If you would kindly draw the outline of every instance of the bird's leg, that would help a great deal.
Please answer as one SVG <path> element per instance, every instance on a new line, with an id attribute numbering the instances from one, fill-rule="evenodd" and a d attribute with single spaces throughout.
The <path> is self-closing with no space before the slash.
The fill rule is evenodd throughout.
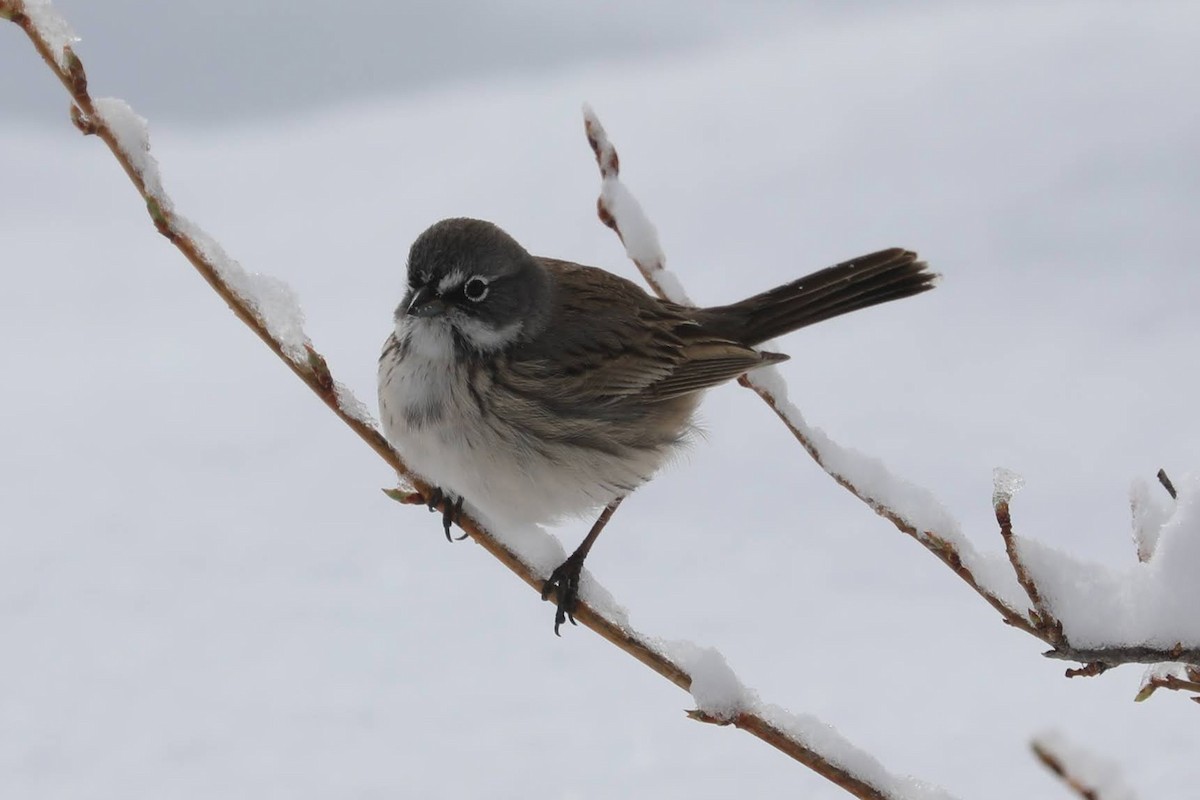
<path id="1" fill-rule="evenodd" d="M 571 555 L 551 573 L 543 586 L 541 598 L 545 601 L 553 591 L 556 595 L 557 605 L 554 629 L 556 635 L 560 635 L 559 630 L 562 623 L 569 620 L 572 625 L 576 624 L 573 614 L 578 604 L 578 591 L 582 567 L 587 554 L 615 511 L 624 498 L 618 497 L 605 507 L 585 538 Z"/>
<path id="2" fill-rule="evenodd" d="M 468 535 L 464 532 L 460 537 L 452 537 L 450 530 L 452 525 L 458 522 L 461 516 L 464 499 L 461 495 L 454 501 L 439 487 L 434 486 L 424 500 L 430 512 L 440 509 L 442 513 L 442 525 L 448 542 L 465 539 Z"/>

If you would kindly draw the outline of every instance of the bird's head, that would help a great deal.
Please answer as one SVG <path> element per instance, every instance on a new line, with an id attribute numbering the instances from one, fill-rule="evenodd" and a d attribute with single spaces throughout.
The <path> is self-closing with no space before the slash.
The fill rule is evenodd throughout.
<path id="1" fill-rule="evenodd" d="M 411 335 L 423 332 L 440 336 L 451 334 L 456 347 L 486 352 L 502 349 L 541 330 L 549 310 L 550 296 L 549 278 L 544 267 L 507 233 L 490 222 L 465 218 L 452 218 L 435 223 L 418 237 L 410 248 L 407 266 L 408 291 L 394 314 L 398 329 L 405 328 Z"/>

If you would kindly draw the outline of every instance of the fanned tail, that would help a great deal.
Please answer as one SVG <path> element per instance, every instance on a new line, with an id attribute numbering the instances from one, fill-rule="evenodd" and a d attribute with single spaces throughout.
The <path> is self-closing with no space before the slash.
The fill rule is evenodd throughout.
<path id="1" fill-rule="evenodd" d="M 933 288 L 938 278 L 915 253 L 899 248 L 892 248 L 867 255 L 823 269 L 792 282 L 731 305 L 705 309 L 706 325 L 730 339 L 754 345 L 812 324 L 861 309 L 922 293 Z"/>

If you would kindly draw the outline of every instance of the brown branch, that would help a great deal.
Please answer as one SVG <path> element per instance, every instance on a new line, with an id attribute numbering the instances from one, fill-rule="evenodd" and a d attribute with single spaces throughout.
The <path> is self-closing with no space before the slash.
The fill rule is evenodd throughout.
<path id="1" fill-rule="evenodd" d="M 740 385 L 755 392 L 779 418 L 818 466 L 844 488 L 903 533 L 907 534 L 936 556 L 987 602 L 1000 613 L 1006 623 L 1041 638 L 1036 625 L 978 582 L 949 539 L 932 531 L 920 531 L 891 509 L 873 500 L 849 478 L 830 469 L 810 437 L 796 425 L 780 407 L 774 395 L 767 389 L 757 384 L 746 374 L 737 380 Z M 597 119 L 589 112 L 585 112 L 585 132 L 604 180 L 619 179 L 619 158 L 615 148 Z M 649 261 L 643 258 L 630 257 L 659 298 L 670 299 L 661 278 L 665 265 L 660 261 Z M 602 194 L 598 201 L 598 214 L 603 223 L 614 230 L 624 243 L 625 237 L 615 216 Z"/>
<path id="2" fill-rule="evenodd" d="M 217 267 L 194 240 L 180 229 L 172 212 L 161 209 L 157 200 L 148 193 L 144 178 L 137 170 L 130 155 L 122 149 L 115 134 L 96 110 L 88 91 L 82 63 L 68 47 L 66 57 L 70 70 L 61 69 L 55 56 L 23 10 L 22 0 L 0 0 L 0 18 L 7 18 L 22 28 L 46 63 L 72 95 L 75 105 L 72 111 L 73 122 L 85 133 L 95 135 L 104 141 L 147 204 L 156 229 L 178 249 L 242 322 L 246 325 L 347 425 L 404 479 L 410 482 L 425 496 L 429 496 L 431 488 L 410 471 L 380 432 L 370 424 L 356 417 L 339 403 L 333 379 L 324 357 L 311 346 L 307 347 L 307 363 L 295 361 L 286 354 L 281 343 L 273 337 L 255 311 L 222 277 Z M 582 604 L 576 612 L 576 619 L 685 690 L 690 686 L 690 678 L 684 669 L 656 651 L 638 635 L 625 631 Z M 529 585 L 540 592 L 543 582 L 515 553 L 492 537 L 478 522 L 465 513 L 460 516 L 460 526 L 477 542 Z"/>
<path id="3" fill-rule="evenodd" d="M 1162 678 L 1152 678 L 1150 682 L 1158 688 L 1164 688 L 1169 690 L 1180 691 L 1195 692 L 1200 693 L 1200 682 L 1192 680 L 1185 680 L 1172 675 L 1169 675 Z M 1199 702 L 1200 698 L 1191 698 Z"/>
<path id="4" fill-rule="evenodd" d="M 1097 789 L 1087 784 L 1077 777 L 1073 775 L 1059 757 L 1038 741 L 1031 742 L 1031 748 L 1038 760 L 1065 783 L 1072 790 L 1085 800 L 1099 800 L 1100 795 Z"/>
<path id="5" fill-rule="evenodd" d="M 23 0 L 0 0 L 0 18 L 9 19 L 25 32 L 44 61 L 65 86 L 73 99 L 72 122 L 86 135 L 95 135 L 104 141 L 146 203 L 155 228 L 177 248 L 234 313 L 299 378 L 384 461 L 418 490 L 417 494 L 389 490 L 388 495 L 402 502 L 416 502 L 431 495 L 431 488 L 410 471 L 378 430 L 343 406 L 338 397 L 337 388 L 324 357 L 310 345 L 305 345 L 307 360 L 299 361 L 288 356 L 282 343 L 274 338 L 251 304 L 222 278 L 220 271 L 198 243 L 181 228 L 173 211 L 166 209 L 149 190 L 131 155 L 122 148 L 117 135 L 97 111 L 88 90 L 83 65 L 69 47 L 63 52 L 64 69 L 48 43 L 24 11 Z M 886 800 L 898 798 L 891 790 L 873 785 L 785 733 L 758 714 L 743 711 L 728 723 L 744 730 L 801 763 L 854 796 L 871 800 Z M 577 621 L 685 691 L 689 690 L 692 678 L 684 667 L 655 649 L 642 635 L 613 624 L 581 601 L 574 614 Z M 489 534 L 480 523 L 464 513 L 458 517 L 458 524 L 476 542 L 536 591 L 541 592 L 544 581 L 512 551 Z M 557 602 L 552 592 L 548 599 Z"/>
<path id="6" fill-rule="evenodd" d="M 1013 534 L 1009 499 L 1005 497 L 995 500 L 995 514 L 1005 546 L 1006 553 L 1019 583 L 1034 606 L 1029 612 L 1029 616 L 1037 631 L 1037 635 L 1058 650 L 1069 646 L 1064 635 L 1062 623 L 1050 611 L 1035 581 L 1028 571 L 1020 555 L 1015 535 Z M 1067 670 L 1067 677 L 1074 677 L 1071 670 Z M 1077 671 L 1081 676 L 1085 672 Z"/>
<path id="7" fill-rule="evenodd" d="M 1200 668 L 1192 665 L 1185 665 L 1184 670 L 1186 677 L 1181 677 L 1172 674 L 1152 675 L 1146 680 L 1134 700 L 1140 702 L 1146 700 L 1158 689 L 1166 689 L 1174 691 L 1191 692 L 1198 693 L 1189 699 L 1200 704 Z"/>
<path id="8" fill-rule="evenodd" d="M 748 733 L 769 744 L 838 786 L 858 798 L 897 797 L 892 792 L 880 789 L 799 742 L 795 738 L 773 725 L 759 714 L 743 712 L 727 722 L 700 712 L 689 712 L 690 718 L 719 725 L 731 725 Z"/>

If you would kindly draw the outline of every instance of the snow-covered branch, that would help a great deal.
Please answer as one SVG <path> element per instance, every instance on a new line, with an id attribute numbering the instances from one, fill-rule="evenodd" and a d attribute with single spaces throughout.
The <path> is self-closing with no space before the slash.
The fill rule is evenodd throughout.
<path id="1" fill-rule="evenodd" d="M 81 132 L 103 140 L 143 198 L 156 229 L 178 249 L 240 319 L 371 448 L 418 491 L 391 495 L 410 503 L 422 502 L 431 489 L 410 471 L 376 427 L 365 405 L 341 384 L 335 381 L 325 360 L 303 332 L 303 318 L 290 287 L 276 278 L 246 272 L 209 234 L 175 210 L 174 203 L 164 189 L 157 162 L 151 153 L 146 121 L 121 99 L 91 97 L 83 65 L 70 46 L 76 40 L 68 25 L 47 0 L 0 0 L 0 17 L 19 25 L 72 96 L 71 120 Z M 575 614 L 578 621 L 614 643 L 685 689 L 691 680 L 681 668 L 653 650 L 641 637 L 620 628 L 584 606 Z M 540 591 L 543 580 L 520 556 L 490 535 L 479 522 L 462 513 L 459 524 L 480 544 L 531 586 Z"/>
<path id="2" fill-rule="evenodd" d="M 1200 666 L 1200 587 L 1194 579 L 1200 566 L 1200 509 L 1196 509 L 1200 481 L 1188 477 L 1178 490 L 1162 470 L 1157 476 L 1165 491 L 1156 500 L 1140 482 L 1131 491 L 1136 560 L 1121 572 L 1085 562 L 1014 534 L 1009 503 L 1011 495 L 996 489 L 996 515 L 1013 569 L 1034 607 L 1028 612 L 1037 636 L 1053 646 L 1046 656 L 1082 662 L 1085 667 L 1067 670 L 1067 677 L 1094 676 L 1120 664 L 1178 662 Z"/>
<path id="3" fill-rule="evenodd" d="M 814 461 L 839 484 L 937 557 L 1003 616 L 1004 622 L 1044 641 L 1052 648 L 1043 655 L 1084 663 L 1084 668 L 1067 670 L 1068 677 L 1099 674 L 1117 664 L 1181 661 L 1200 665 L 1200 583 L 1193 578 L 1200 573 L 1200 510 L 1175 513 L 1175 488 L 1161 471 L 1158 478 L 1171 494 L 1172 506 L 1165 508 L 1136 486 L 1132 501 L 1140 570 L 1117 576 L 1098 565 L 1086 564 L 1019 537 L 1013 531 L 1010 503 L 1022 480 L 1008 470 L 996 470 L 993 503 L 1005 549 L 1004 555 L 977 553 L 956 521 L 930 492 L 891 474 L 880 461 L 837 444 L 819 429 L 810 427 L 788 397 L 788 389 L 778 369 L 769 366 L 743 376 L 738 382 L 757 393 L 772 409 Z M 679 280 L 667 268 L 656 230 L 628 189 L 620 182 L 620 159 L 593 109 L 584 106 L 585 131 L 601 172 L 602 184 L 598 205 L 599 218 L 619 235 L 629 256 L 658 296 L 680 303 L 690 303 Z M 1193 480 L 1178 507 L 1193 503 L 1200 486 Z"/>

